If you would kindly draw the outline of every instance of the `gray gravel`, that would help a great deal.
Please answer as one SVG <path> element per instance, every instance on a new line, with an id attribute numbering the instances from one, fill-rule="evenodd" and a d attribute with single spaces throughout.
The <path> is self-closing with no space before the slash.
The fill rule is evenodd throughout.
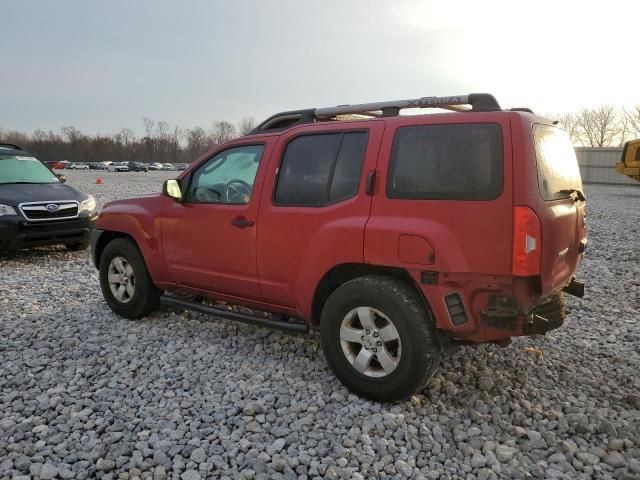
<path id="1" fill-rule="evenodd" d="M 297 478 L 357 479 L 362 478 L 611 478 L 640 479 L 640 188 L 589 187 L 588 223 L 590 244 L 580 273 L 588 288 L 585 300 L 567 298 L 571 311 L 564 327 L 544 337 L 516 339 L 506 350 L 494 346 L 462 347 L 451 350 L 427 390 L 398 405 L 380 405 L 351 396 L 332 374 L 320 350 L 318 335 L 297 338 L 195 314 L 159 313 L 136 323 L 114 316 L 103 301 L 88 252 L 70 253 L 56 247 L 0 256 L 0 479 L 100 478 L 104 479 Z M 175 172 L 124 173 L 68 172 L 69 183 L 97 196 L 98 202 L 155 191 Z M 106 185 L 94 185 L 97 174 Z"/>

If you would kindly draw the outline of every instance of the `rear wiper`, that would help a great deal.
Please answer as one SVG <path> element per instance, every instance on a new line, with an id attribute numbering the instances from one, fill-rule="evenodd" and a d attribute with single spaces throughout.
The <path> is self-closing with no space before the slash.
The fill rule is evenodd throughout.
<path id="1" fill-rule="evenodd" d="M 559 190 L 559 193 L 562 193 L 571 195 L 575 194 L 576 195 L 576 199 L 580 201 L 586 201 L 586 197 L 582 194 L 584 193 L 577 189 L 571 188 L 569 189 L 565 189 Z"/>

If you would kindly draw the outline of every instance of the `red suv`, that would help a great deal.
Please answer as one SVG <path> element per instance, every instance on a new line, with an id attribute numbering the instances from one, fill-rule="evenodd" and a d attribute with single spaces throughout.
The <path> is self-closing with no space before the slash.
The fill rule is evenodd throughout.
<path id="1" fill-rule="evenodd" d="M 585 247 L 585 199 L 575 154 L 566 132 L 526 109 L 502 110 L 491 94 L 473 94 L 282 112 L 269 118 L 249 135 L 215 147 L 174 180 L 166 181 L 162 194 L 109 202 L 100 214 L 91 246 L 104 297 L 113 311 L 127 318 L 141 318 L 165 304 L 293 332 L 319 327 L 325 355 L 334 372 L 350 390 L 381 402 L 404 399 L 426 384 L 438 365 L 443 340 L 507 343 L 511 336 L 543 333 L 561 325 L 564 315 L 561 290 L 581 297 L 585 286 L 573 278 Z M 427 115 L 398 115 L 403 108 L 434 108 L 452 111 Z"/>

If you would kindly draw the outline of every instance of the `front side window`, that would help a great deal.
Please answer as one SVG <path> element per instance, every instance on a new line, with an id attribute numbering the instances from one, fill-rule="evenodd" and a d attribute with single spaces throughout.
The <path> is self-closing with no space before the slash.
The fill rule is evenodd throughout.
<path id="1" fill-rule="evenodd" d="M 497 198 L 502 193 L 503 183 L 503 143 L 501 127 L 497 124 L 487 123 L 452 124 L 411 126 L 398 128 L 395 134 L 390 161 L 387 188 L 388 198 L 431 200 L 447 199 L 452 200 L 489 200 Z"/>
<path id="2" fill-rule="evenodd" d="M 570 191 L 575 190 L 583 191 L 581 176 L 576 155 L 569 136 L 565 131 L 555 126 L 540 124 L 534 124 L 533 128 L 538 174 L 538 186 L 542 198 L 548 201 L 567 197 Z"/>
<path id="3" fill-rule="evenodd" d="M 295 138 L 288 143 L 281 162 L 274 199 L 275 204 L 290 206 L 321 206 L 335 203 L 354 197 L 358 191 L 368 136 L 366 132 L 341 132 L 325 134 L 304 135 Z"/>
<path id="4" fill-rule="evenodd" d="M 231 148 L 217 154 L 207 161 L 194 172 L 187 195 L 187 201 L 198 203 L 249 204 L 260 160 L 264 149 L 264 145 L 250 145 Z"/>
<path id="5" fill-rule="evenodd" d="M 0 154 L 0 184 L 26 184 L 59 183 L 58 178 L 43 164 L 36 158 L 29 156 L 4 155 Z"/>

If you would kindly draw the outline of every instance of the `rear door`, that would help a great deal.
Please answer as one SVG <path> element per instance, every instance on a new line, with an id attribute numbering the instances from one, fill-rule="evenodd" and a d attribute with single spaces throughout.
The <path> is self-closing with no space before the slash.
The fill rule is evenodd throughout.
<path id="1" fill-rule="evenodd" d="M 542 247 L 541 267 L 542 295 L 544 296 L 563 287 L 575 273 L 581 258 L 581 252 L 586 245 L 585 232 L 585 202 L 583 196 L 583 187 L 576 155 L 568 134 L 560 128 L 546 124 L 532 124 L 532 130 L 537 170 L 537 185 L 539 194 L 534 207 L 541 223 Z"/>
<path id="2" fill-rule="evenodd" d="M 510 125 L 506 116 L 495 113 L 457 113 L 448 115 L 427 115 L 389 119 L 380 151 L 379 171 L 380 175 L 380 192 L 374 196 L 371 217 L 366 229 L 365 261 L 369 263 L 449 273 L 479 273 L 495 275 L 510 275 L 513 195 L 511 181 L 511 158 Z"/>
<path id="3" fill-rule="evenodd" d="M 371 196 L 367 194 L 367 177 L 372 177 L 375 170 L 379 144 L 384 130 L 384 121 L 344 122 L 302 126 L 283 133 L 276 144 L 265 182 L 260 210 L 260 221 L 258 231 L 258 268 L 261 288 L 265 301 L 297 310 L 308 317 L 314 290 L 325 273 L 336 265 L 348 263 L 361 263 L 363 259 L 364 228 L 370 213 Z"/>

